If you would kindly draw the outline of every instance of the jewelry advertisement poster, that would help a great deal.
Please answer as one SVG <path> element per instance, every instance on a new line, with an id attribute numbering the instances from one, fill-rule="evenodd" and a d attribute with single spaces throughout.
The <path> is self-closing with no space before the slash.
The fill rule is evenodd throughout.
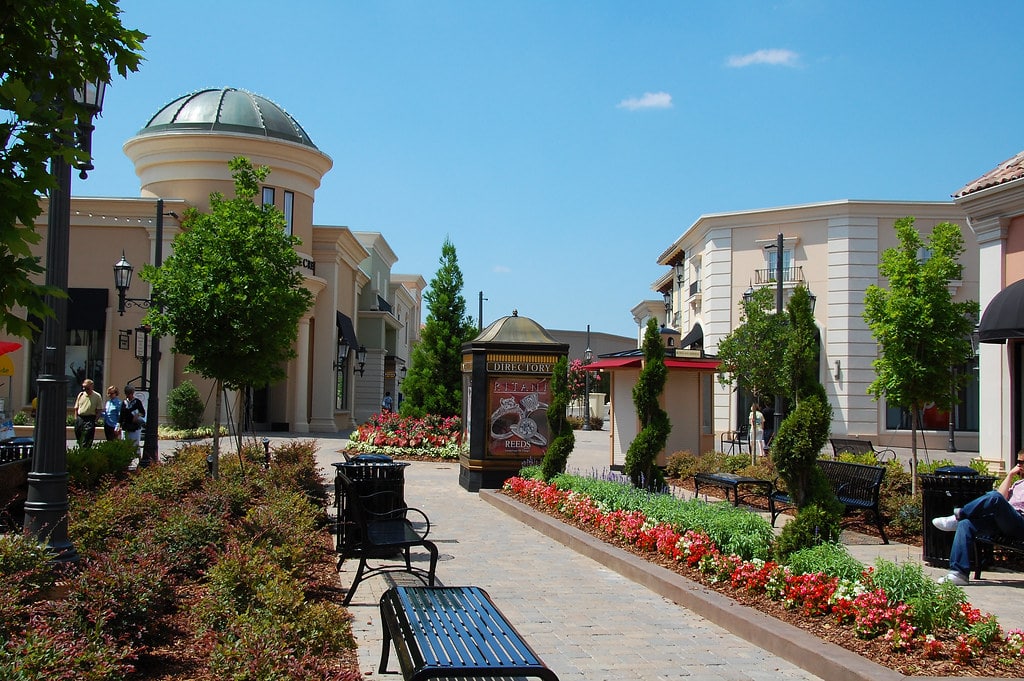
<path id="1" fill-rule="evenodd" d="M 549 435 L 546 411 L 551 399 L 549 378 L 507 377 L 488 379 L 489 438 L 488 453 L 495 456 L 542 457 L 546 451 Z"/>

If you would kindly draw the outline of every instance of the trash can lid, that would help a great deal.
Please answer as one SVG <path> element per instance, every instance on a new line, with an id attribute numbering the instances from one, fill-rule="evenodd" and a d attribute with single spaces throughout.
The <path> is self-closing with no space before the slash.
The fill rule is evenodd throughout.
<path id="1" fill-rule="evenodd" d="M 351 458 L 349 462 L 356 463 L 390 463 L 394 460 L 390 456 L 382 454 L 360 454 Z"/>
<path id="2" fill-rule="evenodd" d="M 966 466 L 946 466 L 938 468 L 934 472 L 935 474 L 940 475 L 963 476 L 975 476 L 979 474 L 977 470 Z"/>

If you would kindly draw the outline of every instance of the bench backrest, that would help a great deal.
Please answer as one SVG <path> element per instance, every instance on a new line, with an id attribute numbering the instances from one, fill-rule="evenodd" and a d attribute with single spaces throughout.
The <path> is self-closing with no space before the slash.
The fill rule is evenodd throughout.
<path id="1" fill-rule="evenodd" d="M 840 453 L 847 452 L 858 455 L 861 454 L 876 453 L 871 440 L 862 440 L 833 438 L 829 440 L 833 449 L 834 456 L 838 457 Z"/>
<path id="2" fill-rule="evenodd" d="M 819 458 L 818 463 L 836 495 L 873 502 L 878 502 L 881 483 L 884 477 L 885 471 L 884 467 L 845 462 Z"/>

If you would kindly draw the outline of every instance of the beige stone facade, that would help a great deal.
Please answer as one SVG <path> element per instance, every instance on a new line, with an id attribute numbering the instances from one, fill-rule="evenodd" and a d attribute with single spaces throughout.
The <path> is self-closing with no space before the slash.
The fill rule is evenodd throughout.
<path id="1" fill-rule="evenodd" d="M 305 287 L 314 295 L 314 304 L 299 323 L 296 357 L 288 363 L 286 381 L 253 391 L 250 396 L 230 395 L 228 411 L 234 424 L 244 419 L 242 403 L 250 404 L 248 427 L 304 433 L 335 432 L 353 427 L 377 410 L 385 389 L 397 390 L 396 367 L 406 366 L 419 329 L 420 296 L 426 284 L 421 276 L 390 274 L 397 257 L 382 235 L 368 241 L 344 226 L 313 225 L 315 194 L 333 161 L 315 146 L 297 123 L 276 105 L 252 93 L 227 88 L 184 95 L 159 111 L 146 127 L 123 144 L 140 180 L 138 198 L 72 198 L 69 276 L 68 353 L 69 401 L 77 391 L 78 373 L 93 378 L 97 386 L 141 384 L 142 365 L 136 354 L 143 308 L 132 303 L 120 316 L 112 269 L 123 253 L 136 272 L 127 297 L 146 299 L 149 286 L 137 276 L 143 265 L 153 262 L 157 232 L 157 199 L 163 199 L 162 253 L 167 258 L 187 207 L 208 210 L 210 192 L 234 195 L 228 161 L 239 155 L 272 169 L 258 199 L 284 211 L 288 230 L 302 241 L 298 248 Z M 14 375 L 10 379 L 7 412 L 27 407 L 35 393 L 37 343 L 24 342 L 10 357 Z M 162 340 L 159 382 L 161 411 L 165 412 L 167 391 L 186 379 L 196 384 L 208 405 L 206 417 L 212 421 L 211 383 L 184 371 L 188 358 L 171 353 L 173 338 Z M 43 238 L 34 251 L 44 258 L 48 216 L 46 200 L 36 226 Z M 339 358 L 340 341 L 348 335 L 349 353 Z M 368 358 L 361 371 L 356 356 L 362 345 Z"/>
<path id="2" fill-rule="evenodd" d="M 965 244 L 963 281 L 953 283 L 952 292 L 957 300 L 978 299 L 979 274 L 978 243 L 962 209 L 950 202 L 870 201 L 840 201 L 701 216 L 659 256 L 658 263 L 671 268 L 651 286 L 666 297 L 666 323 L 683 334 L 682 346 L 690 347 L 685 336 L 694 331 L 707 355 L 715 355 L 719 341 L 740 323 L 740 302 L 748 287 L 774 286 L 776 236 L 781 232 L 784 241 L 783 276 L 785 299 L 798 283 L 807 286 L 816 299 L 814 315 L 821 334 L 820 376 L 834 410 L 833 436 L 862 437 L 887 446 L 909 446 L 910 433 L 898 410 L 887 410 L 884 401 L 874 401 L 866 389 L 876 376 L 871 363 L 877 356 L 877 346 L 863 317 L 865 291 L 870 284 L 886 285 L 877 272 L 881 252 L 898 244 L 893 225 L 897 219 L 913 215 L 917 229 L 925 235 L 939 222 L 953 222 L 961 225 Z M 742 393 L 714 382 L 714 421 L 716 434 L 732 430 L 745 420 L 750 405 Z M 968 388 L 956 415 L 955 446 L 964 451 L 978 450 L 978 393 L 976 384 Z M 931 452 L 943 453 L 948 445 L 948 415 L 926 411 L 928 422 L 924 443 Z M 657 305 L 638 305 L 633 312 L 641 325 L 650 314 L 658 315 Z"/>

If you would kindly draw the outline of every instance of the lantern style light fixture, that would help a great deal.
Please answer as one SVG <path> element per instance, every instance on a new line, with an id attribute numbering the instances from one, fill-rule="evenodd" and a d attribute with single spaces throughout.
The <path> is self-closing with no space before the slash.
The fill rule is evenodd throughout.
<path id="1" fill-rule="evenodd" d="M 359 372 L 361 378 L 364 374 L 364 370 L 367 350 L 364 345 L 360 345 L 356 352 L 356 359 L 358 363 L 358 367 L 354 370 Z"/>

